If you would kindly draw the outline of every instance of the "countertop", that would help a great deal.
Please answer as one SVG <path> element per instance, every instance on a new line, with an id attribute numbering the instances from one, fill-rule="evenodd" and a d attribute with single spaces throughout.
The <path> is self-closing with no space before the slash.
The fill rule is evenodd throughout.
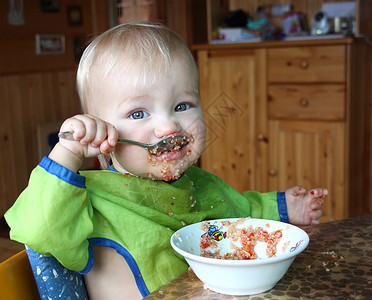
<path id="1" fill-rule="evenodd" d="M 327 39 L 325 38 L 303 39 L 291 39 L 279 41 L 277 40 L 270 41 L 248 42 L 223 43 L 219 43 L 197 44 L 191 46 L 191 50 L 197 50 L 195 51 L 208 49 L 208 50 L 241 49 L 271 48 L 285 47 L 292 46 L 298 47 L 305 46 L 317 46 L 338 45 L 342 45 L 353 44 L 357 42 L 365 42 L 364 38 L 356 37 L 339 37 L 335 38 L 331 38 Z"/>
<path id="2" fill-rule="evenodd" d="M 256 300 L 265 299 L 372 299 L 372 215 L 369 215 L 310 226 L 302 227 L 310 236 L 310 242 L 308 246 L 295 260 L 284 277 L 274 288 L 267 292 L 255 295 L 239 297 L 219 294 L 204 288 L 203 283 L 189 270 L 152 293 L 145 300 L 160 299 L 252 299 Z"/>

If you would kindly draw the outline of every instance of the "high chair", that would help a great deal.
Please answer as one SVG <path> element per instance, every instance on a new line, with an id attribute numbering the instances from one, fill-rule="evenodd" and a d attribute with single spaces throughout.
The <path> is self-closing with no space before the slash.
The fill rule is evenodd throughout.
<path id="1" fill-rule="evenodd" d="M 26 245 L 26 250 L 22 251 L 0 264 L 0 299 L 15 300 L 54 299 L 89 300 L 84 281 L 82 275 L 76 272 L 69 270 L 64 267 L 52 256 L 45 256 L 33 250 Z"/>
<path id="2" fill-rule="evenodd" d="M 14 300 L 35 300 L 40 298 L 36 284 L 30 264 L 27 255 L 26 250 L 23 250 L 8 259 L 0 264 L 0 287 L 1 299 Z"/>

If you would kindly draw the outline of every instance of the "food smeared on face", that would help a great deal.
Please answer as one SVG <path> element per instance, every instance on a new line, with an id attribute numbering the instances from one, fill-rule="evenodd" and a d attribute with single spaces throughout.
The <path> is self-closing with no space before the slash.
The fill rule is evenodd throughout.
<path id="1" fill-rule="evenodd" d="M 184 170 L 189 164 L 185 160 L 185 156 L 190 156 L 192 152 L 191 148 L 186 148 L 187 145 L 194 142 L 194 140 L 191 134 L 183 134 L 175 133 L 170 136 L 171 138 L 168 142 L 168 147 L 158 147 L 148 150 L 148 161 L 151 166 L 156 166 L 158 163 L 162 163 L 161 170 L 161 175 L 164 180 L 167 181 L 178 179 L 182 174 Z M 177 166 L 181 168 L 181 171 L 178 167 L 171 176 L 171 170 L 173 166 Z"/>

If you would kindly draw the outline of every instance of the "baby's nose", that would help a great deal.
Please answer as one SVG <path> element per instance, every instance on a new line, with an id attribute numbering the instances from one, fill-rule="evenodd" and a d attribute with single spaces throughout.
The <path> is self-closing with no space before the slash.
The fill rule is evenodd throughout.
<path id="1" fill-rule="evenodd" d="M 160 122 L 157 126 L 154 131 L 154 133 L 157 138 L 161 138 L 169 135 L 176 132 L 180 132 L 182 128 L 181 127 L 179 123 L 175 121 L 173 121 L 167 120 L 169 121 Z"/>

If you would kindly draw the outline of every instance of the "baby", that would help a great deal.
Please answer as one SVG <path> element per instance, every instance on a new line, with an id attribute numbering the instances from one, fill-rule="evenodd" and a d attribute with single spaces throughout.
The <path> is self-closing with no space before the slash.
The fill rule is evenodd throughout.
<path id="1" fill-rule="evenodd" d="M 29 185 L 6 215 L 11 231 L 11 238 L 27 245 L 41 254 L 54 256 L 64 267 L 83 273 L 90 299 L 134 299 L 144 297 L 188 268 L 186 262 L 171 249 L 170 238 L 175 231 L 184 226 L 207 219 L 238 217 L 252 217 L 279 220 L 299 225 L 316 224 L 321 214 L 322 198 L 328 194 L 327 189 L 319 188 L 308 191 L 298 185 L 283 192 L 260 193 L 252 191 L 239 193 L 217 177 L 194 166 L 204 148 L 206 133 L 198 91 L 198 71 L 192 55 L 178 35 L 164 26 L 148 24 L 123 24 L 109 30 L 96 38 L 87 48 L 82 56 L 77 75 L 78 91 L 85 114 L 66 119 L 59 130 L 63 132 L 72 132 L 73 139 L 61 138 L 48 156 L 43 159 L 31 174 Z M 164 138 L 186 136 L 188 141 L 175 150 L 152 154 L 148 150 L 132 145 L 118 143 L 118 137 L 152 144 Z M 109 170 L 95 171 L 78 171 L 84 158 L 109 155 L 110 159 Z"/>

